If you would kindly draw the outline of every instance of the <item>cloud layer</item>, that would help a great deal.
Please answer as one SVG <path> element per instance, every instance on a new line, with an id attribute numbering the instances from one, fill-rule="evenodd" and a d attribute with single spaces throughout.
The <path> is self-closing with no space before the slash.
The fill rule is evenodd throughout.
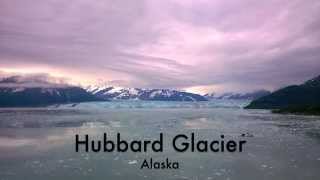
<path id="1" fill-rule="evenodd" d="M 267 1 L 245 0 L 226 1 L 222 0 L 168 0 L 164 1 L 146 0 L 133 1 L 89 0 L 34 0 L 32 3 L 20 0 L 1 0 L 0 5 L 0 70 L 11 70 L 24 72 L 33 69 L 37 71 L 70 78 L 79 83 L 98 83 L 107 82 L 114 85 L 141 87 L 164 88 L 174 88 L 205 91 L 244 91 L 263 88 L 272 89 L 292 83 L 297 83 L 320 74 L 320 6 L 320 2 L 316 0 L 271 0 Z"/>

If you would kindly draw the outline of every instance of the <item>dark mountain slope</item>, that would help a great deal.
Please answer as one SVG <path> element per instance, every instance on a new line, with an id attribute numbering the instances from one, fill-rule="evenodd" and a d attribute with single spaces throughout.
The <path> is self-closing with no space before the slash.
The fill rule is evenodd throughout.
<path id="1" fill-rule="evenodd" d="M 320 76 L 305 82 L 304 84 L 298 85 L 294 85 L 283 88 L 278 90 L 274 92 L 269 95 L 265 96 L 251 102 L 246 108 L 253 109 L 283 109 L 281 108 L 290 109 L 308 109 L 308 107 L 314 109 L 320 105 Z"/>
<path id="2" fill-rule="evenodd" d="M 56 84 L 51 84 L 47 82 L 33 81 L 21 81 L 21 77 L 17 76 L 6 78 L 0 81 L 0 107 L 21 107 L 40 106 L 44 106 L 52 104 L 71 103 L 75 103 L 89 101 L 96 101 L 100 99 L 89 93 L 85 90 L 79 87 Z"/>

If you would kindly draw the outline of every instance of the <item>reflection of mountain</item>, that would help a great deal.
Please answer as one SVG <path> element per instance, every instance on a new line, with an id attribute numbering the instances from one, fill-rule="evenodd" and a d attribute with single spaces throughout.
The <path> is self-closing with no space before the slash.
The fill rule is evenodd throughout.
<path id="1" fill-rule="evenodd" d="M 256 91 L 248 93 L 225 93 L 221 95 L 217 95 L 213 93 L 211 94 L 207 94 L 204 96 L 208 99 L 212 100 L 216 99 L 235 100 L 253 100 L 261 97 L 270 94 L 270 92 L 265 90 L 258 90 L 260 91 Z"/>
<path id="2" fill-rule="evenodd" d="M 19 76 L 15 76 L 13 77 L 7 78 L 0 80 L 0 107 L 13 107 L 36 106 L 40 106 L 52 104 L 67 103 L 74 103 L 88 101 L 95 101 L 99 99 L 87 92 L 83 89 L 79 87 L 51 83 L 44 81 L 32 80 L 28 79 L 28 80 L 23 79 Z"/>
<path id="3" fill-rule="evenodd" d="M 91 86 L 86 90 L 89 92 L 95 95 L 100 98 L 106 99 L 121 100 L 141 100 L 162 101 L 206 101 L 207 99 L 201 95 L 174 90 L 164 89 L 152 89 L 130 88 L 126 88 L 107 86 Z"/>
<path id="4" fill-rule="evenodd" d="M 320 105 L 320 76 L 305 82 L 304 84 L 298 85 L 294 85 L 283 88 L 278 90 L 274 92 L 269 95 L 262 97 L 252 102 L 246 108 L 265 109 L 274 109 L 285 108 L 289 110 L 291 109 L 295 109 L 295 111 L 299 111 L 299 109 L 306 109 L 304 110 L 313 109 L 317 109 Z"/>

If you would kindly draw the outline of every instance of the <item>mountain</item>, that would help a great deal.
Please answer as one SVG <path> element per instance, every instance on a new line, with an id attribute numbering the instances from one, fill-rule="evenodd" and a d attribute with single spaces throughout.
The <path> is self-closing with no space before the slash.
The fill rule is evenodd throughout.
<path id="1" fill-rule="evenodd" d="M 221 95 L 217 95 L 213 93 L 204 95 L 207 99 L 211 100 L 220 99 L 237 100 L 253 100 L 267 95 L 271 93 L 270 92 L 265 90 L 257 90 L 259 91 L 255 91 L 247 93 L 225 93 Z"/>
<path id="2" fill-rule="evenodd" d="M 300 85 L 292 85 L 278 90 L 274 92 L 269 95 L 265 96 L 251 102 L 246 108 L 257 109 L 280 109 L 290 111 L 297 111 L 305 109 L 305 110 L 318 109 L 320 106 L 320 76 L 316 77 L 316 78 L 309 80 L 304 83 Z"/>
<path id="3" fill-rule="evenodd" d="M 96 101 L 100 99 L 92 95 L 82 88 L 79 87 L 60 84 L 51 83 L 43 80 L 26 79 L 20 76 L 11 76 L 13 77 L 3 78 L 0 82 L 0 107 L 23 107 L 44 106 L 53 104 L 68 103 L 75 103 L 89 101 Z"/>
<path id="4" fill-rule="evenodd" d="M 160 89 L 151 89 L 131 88 L 127 88 L 108 86 L 88 86 L 87 91 L 93 94 L 99 98 L 117 100 L 136 100 L 159 101 L 206 101 L 208 100 L 204 97 L 200 95 L 186 92 L 176 91 L 178 90 Z"/>

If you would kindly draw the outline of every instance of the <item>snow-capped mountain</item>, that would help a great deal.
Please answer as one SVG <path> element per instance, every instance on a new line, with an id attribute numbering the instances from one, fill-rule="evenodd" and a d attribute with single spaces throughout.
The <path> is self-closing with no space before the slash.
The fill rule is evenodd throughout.
<path id="1" fill-rule="evenodd" d="M 89 101 L 95 101 L 99 100 L 99 99 L 82 88 L 63 84 L 57 84 L 37 79 L 26 79 L 20 76 L 11 76 L 13 77 L 4 78 L 0 80 L 0 107 L 14 107 L 37 106 L 44 106 L 52 104 L 71 103 L 75 103 Z"/>
<path id="2" fill-rule="evenodd" d="M 131 88 L 115 87 L 111 86 L 88 86 L 87 91 L 91 93 L 100 98 L 106 99 L 119 100 L 139 100 L 162 101 L 205 101 L 208 100 L 204 97 L 200 95 L 186 92 L 176 91 L 178 90 L 162 89 L 153 89 Z"/>
<path id="3" fill-rule="evenodd" d="M 219 99 L 224 99 L 231 100 L 229 99 L 238 100 L 253 100 L 261 97 L 270 94 L 270 92 L 265 90 L 257 90 L 259 91 L 255 91 L 247 93 L 224 93 L 220 95 L 217 95 L 214 93 L 204 95 L 204 97 L 205 97 L 210 100 Z"/>

